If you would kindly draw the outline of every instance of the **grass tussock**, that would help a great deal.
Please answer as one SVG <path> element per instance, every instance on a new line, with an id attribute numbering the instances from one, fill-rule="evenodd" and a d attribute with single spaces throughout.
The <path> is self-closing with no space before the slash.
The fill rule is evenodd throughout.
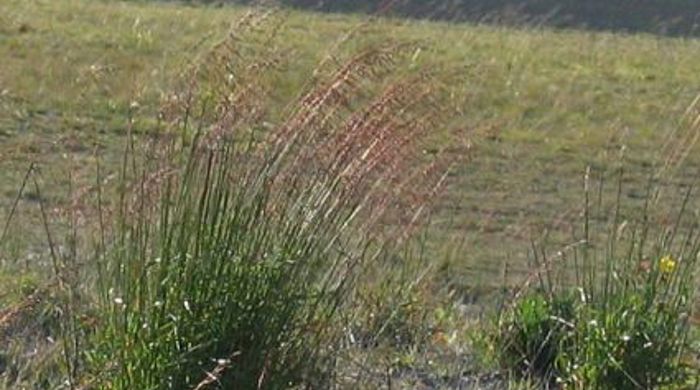
<path id="1" fill-rule="evenodd" d="M 430 201 L 444 188 L 449 162 L 439 153 L 423 154 L 427 132 L 447 128 L 450 107 L 440 102 L 442 83 L 425 70 L 396 71 L 418 49 L 415 44 L 386 42 L 363 49 L 351 57 L 322 63 L 311 76 L 306 90 L 278 117 L 271 117 L 267 109 L 274 97 L 275 74 L 285 66 L 285 56 L 278 46 L 277 26 L 284 20 L 272 13 L 248 13 L 230 34 L 182 75 L 176 92 L 165 95 L 156 130 L 140 136 L 136 119 L 129 120 L 129 138 L 123 156 L 120 184 L 113 201 L 103 186 L 101 176 L 94 187 L 74 191 L 70 208 L 58 213 L 68 219 L 66 246 L 59 246 L 45 216 L 46 229 L 65 315 L 60 346 L 64 375 L 70 388 L 152 389 L 169 388 L 283 388 L 299 386 L 328 387 L 343 379 L 335 377 L 342 351 L 357 344 L 373 345 L 386 334 L 405 334 L 396 311 L 383 305 L 396 291 L 417 285 L 408 274 L 384 282 L 370 278 L 372 270 L 386 269 L 389 260 L 397 267 L 412 268 L 397 256 L 406 240 L 425 218 Z M 371 300 L 372 332 L 357 329 L 357 308 Z M 136 118 L 139 106 L 132 104 L 132 118 Z M 382 288 L 370 293 L 364 289 L 372 285 Z M 79 232 L 98 232 L 90 237 Z"/>
<path id="2" fill-rule="evenodd" d="M 537 270 L 531 281 L 532 285 L 520 291 L 513 303 L 499 317 L 494 335 L 495 350 L 501 365 L 519 376 L 532 379 L 546 387 L 626 389 L 678 388 L 697 386 L 697 366 L 692 365 L 693 351 L 691 343 L 696 289 L 697 264 L 700 247 L 697 225 L 685 210 L 691 194 L 689 189 L 673 223 L 666 229 L 659 218 L 666 213 L 653 208 L 659 206 L 656 185 L 650 185 L 646 204 L 635 219 L 621 218 L 619 196 L 609 216 L 601 216 L 600 211 L 588 203 L 589 190 L 587 181 L 583 225 L 576 243 L 554 254 L 537 245 L 533 245 L 533 264 Z M 618 187 L 622 190 L 622 176 Z"/>

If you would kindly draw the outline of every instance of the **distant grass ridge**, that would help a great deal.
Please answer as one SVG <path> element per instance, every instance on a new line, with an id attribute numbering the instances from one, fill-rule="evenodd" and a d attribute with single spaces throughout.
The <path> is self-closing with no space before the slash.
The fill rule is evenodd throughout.
<path id="1" fill-rule="evenodd" d="M 489 23 L 511 26 L 547 26 L 557 28 L 571 28 L 633 33 L 647 33 L 670 36 L 700 36 L 700 26 L 697 19 L 700 14 L 700 6 L 692 0 L 647 0 L 643 1 L 627 0 L 608 1 L 604 0 L 529 0 L 525 1 L 509 0 L 373 0 L 347 1 L 286 0 L 279 0 L 281 4 L 297 8 L 328 12 L 346 12 L 390 15 L 420 19 L 442 20 L 454 22 L 466 22 Z M 260 1 L 240 0 L 195 0 L 189 2 L 256 4 Z"/>

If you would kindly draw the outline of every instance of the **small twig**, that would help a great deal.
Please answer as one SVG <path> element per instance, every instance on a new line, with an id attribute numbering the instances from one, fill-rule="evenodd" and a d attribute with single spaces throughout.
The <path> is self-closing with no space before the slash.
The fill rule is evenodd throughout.
<path id="1" fill-rule="evenodd" d="M 210 385 L 219 381 L 223 375 L 226 370 L 231 367 L 235 358 L 241 355 L 241 351 L 236 351 L 227 359 L 220 359 L 216 367 L 210 372 L 205 372 L 206 377 L 197 384 L 192 390 L 204 390 Z"/>

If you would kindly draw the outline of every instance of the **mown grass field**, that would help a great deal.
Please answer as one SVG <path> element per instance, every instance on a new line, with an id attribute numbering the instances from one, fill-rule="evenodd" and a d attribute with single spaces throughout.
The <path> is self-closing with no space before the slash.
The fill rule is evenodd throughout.
<path id="1" fill-rule="evenodd" d="M 519 282 L 530 270 L 527 260 L 530 243 L 548 230 L 553 250 L 570 241 L 581 221 L 585 168 L 592 167 L 593 182 L 606 178 L 599 194 L 615 198 L 617 169 L 624 166 L 622 197 L 630 205 L 642 204 L 647 181 L 674 149 L 693 144 L 686 112 L 700 90 L 700 40 L 550 29 L 513 29 L 504 27 L 367 18 L 280 10 L 285 15 L 277 33 L 284 37 L 276 50 L 295 60 L 278 75 L 272 95 L 279 106 L 268 107 L 273 116 L 286 110 L 283 104 L 299 93 L 315 66 L 332 52 L 337 58 L 373 43 L 394 40 L 417 42 L 418 48 L 406 66 L 422 66 L 451 79 L 447 101 L 458 109 L 450 123 L 459 131 L 434 133 L 425 151 L 463 156 L 437 201 L 427 244 L 441 283 L 470 299 L 474 289 L 492 289 Z M 128 130 L 143 134 L 157 125 L 155 118 L 161 99 L 172 88 L 180 72 L 224 37 L 246 9 L 235 7 L 199 7 L 174 4 L 75 0 L 6 0 L 0 3 L 0 222 L 14 214 L 0 249 L 0 307 L 20 299 L 27 284 L 41 285 L 51 270 L 39 205 L 66 206 L 73 190 L 94 183 L 98 159 L 105 178 L 117 176 Z M 664 208 L 680 208 L 682 196 L 697 175 L 698 161 L 693 148 L 678 170 L 666 170 Z M 14 208 L 15 201 L 25 173 L 33 162 L 39 170 L 40 192 L 30 182 Z M 695 216 L 700 204 L 692 201 L 687 208 Z M 599 206 L 600 215 L 610 209 Z"/>

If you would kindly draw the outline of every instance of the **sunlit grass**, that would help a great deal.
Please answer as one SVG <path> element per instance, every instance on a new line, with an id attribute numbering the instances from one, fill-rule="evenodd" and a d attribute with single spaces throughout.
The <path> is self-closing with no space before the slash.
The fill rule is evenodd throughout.
<path id="1" fill-rule="evenodd" d="M 664 159 L 659 145 L 668 140 L 692 147 L 694 112 L 683 114 L 696 95 L 700 74 L 694 70 L 700 58 L 699 41 L 648 36 L 448 24 L 281 11 L 269 48 L 277 54 L 250 90 L 266 94 L 264 103 L 255 101 L 263 120 L 249 124 L 251 140 L 289 121 L 298 97 L 359 51 L 391 41 L 410 42 L 411 51 L 392 70 L 393 77 L 407 76 L 422 68 L 440 90 L 436 99 L 450 111 L 426 136 L 418 161 L 443 154 L 463 158 L 453 166 L 433 220 L 436 227 L 431 239 L 422 243 L 420 259 L 429 259 L 431 275 L 421 278 L 422 293 L 386 289 L 390 299 L 368 287 L 358 299 L 366 308 L 342 319 L 352 325 L 345 336 L 384 347 L 397 337 L 431 344 L 457 361 L 466 353 L 463 312 L 472 310 L 471 295 L 488 295 L 519 282 L 530 270 L 525 257 L 530 238 L 547 228 L 554 246 L 570 241 L 580 207 L 581 179 L 586 165 L 602 177 L 614 167 L 626 167 L 623 215 L 632 217 L 644 199 L 648 172 Z M 139 147 L 155 140 L 164 127 L 168 104 L 190 75 L 184 71 L 207 59 L 207 55 L 247 10 L 236 7 L 213 8 L 142 2 L 6 0 L 0 3 L 0 164 L 0 222 L 5 220 L 30 162 L 36 162 L 32 183 L 20 193 L 17 213 L 0 248 L 0 279 L 13 282 L 0 285 L 0 301 L 12 307 L 39 290 L 49 309 L 63 307 L 83 292 L 54 296 L 38 286 L 55 288 L 56 261 L 47 249 L 42 206 L 50 218 L 48 228 L 62 238 L 73 227 L 62 219 L 83 191 L 93 200 L 99 192 L 103 208 L 117 207 L 124 167 L 134 168 L 130 139 Z M 403 374 L 424 360 L 427 367 L 435 351 L 417 348 L 398 351 L 388 363 L 386 355 L 363 356 L 353 369 L 367 370 L 367 362 Z M 139 223 L 155 230 L 121 254 L 110 253 L 113 262 L 147 262 L 160 256 L 137 256 L 132 252 L 162 248 L 152 234 L 179 238 L 177 230 L 143 220 Z M 279 284 L 281 269 L 251 269 L 229 263 L 231 274 L 249 276 L 272 296 L 288 294 Z M 697 159 L 691 152 L 680 170 L 668 173 L 666 206 L 678 205 L 677 187 L 690 183 Z M 387 80 L 357 79 L 362 91 L 337 112 L 357 110 L 365 98 L 387 86 Z M 140 338 L 137 328 L 122 334 L 114 325 L 110 349 Z M 244 64 L 255 56 L 248 40 L 234 38 Z M 195 250 L 189 246 L 170 258 L 179 266 L 193 266 L 186 256 Z M 197 199 L 214 204 L 231 194 L 215 193 L 174 199 Z M 195 123 L 188 123 L 178 135 L 185 145 L 192 146 Z M 216 95 L 229 81 L 223 71 L 205 94 Z M 254 234 L 274 234 L 254 214 Z M 97 318 L 90 312 L 69 327 L 74 330 Z M 130 299 L 106 294 L 101 301 L 104 306 Z M 200 176 L 186 176 L 196 189 L 208 188 Z M 453 362 L 429 370 L 463 370 Z M 446 293 L 450 301 L 436 303 L 435 290 Z M 167 332 L 154 336 L 154 342 L 167 344 Z M 69 256 L 69 245 L 57 248 L 58 257 Z M 215 119 L 217 111 L 208 107 L 206 125 Z M 448 243 L 456 236 L 463 243 L 457 251 Z M 392 267 L 379 266 L 374 277 L 378 279 Z M 73 272 L 84 263 L 58 264 Z M 13 276 L 29 274 L 31 283 L 23 283 Z M 199 270 L 199 280 L 206 284 L 206 270 Z M 616 192 L 615 186 L 605 186 L 600 193 Z M 687 212 L 696 212 L 697 203 L 689 202 Z M 235 233 L 240 228 L 214 224 Z M 131 312 L 134 325 L 143 318 Z M 178 117 L 196 117 L 198 110 Z M 405 221 L 393 215 L 386 222 Z M 673 128 L 682 132 L 667 138 Z M 673 222 L 659 220 L 665 229 Z M 388 301 L 396 308 L 380 307 Z M 218 288 L 210 284 L 209 296 Z M 170 359 L 165 352 L 158 362 Z M 213 256 L 223 265 L 226 258 Z M 106 358 L 95 354 L 96 363 Z M 82 281 L 94 283 L 92 275 Z M 360 355 L 366 352 L 358 341 Z M 156 322 L 167 319 L 153 315 Z"/>

